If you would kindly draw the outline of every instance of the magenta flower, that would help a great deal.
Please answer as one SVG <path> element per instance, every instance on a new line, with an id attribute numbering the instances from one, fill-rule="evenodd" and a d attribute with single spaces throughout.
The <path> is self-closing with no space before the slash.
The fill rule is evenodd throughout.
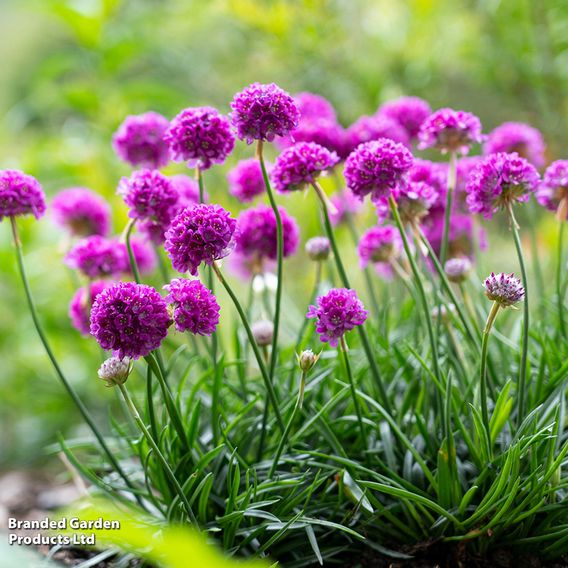
<path id="1" fill-rule="evenodd" d="M 405 130 L 409 139 L 416 139 L 421 126 L 424 121 L 432 112 L 429 104 L 424 100 L 418 97 L 409 96 L 396 99 L 385 103 L 379 109 L 378 114 L 389 118 L 399 123 Z"/>
<path id="2" fill-rule="evenodd" d="M 41 186 L 35 178 L 18 170 L 0 170 L 0 221 L 5 217 L 11 217 L 31 214 L 37 219 L 44 215 L 46 209 L 45 196 Z"/>
<path id="3" fill-rule="evenodd" d="M 300 190 L 311 184 L 315 183 L 318 177 L 334 167 L 339 161 L 338 155 L 315 143 L 301 142 L 284 151 L 276 160 L 271 175 L 274 185 L 278 191 L 284 193 L 289 191 Z"/>
<path id="4" fill-rule="evenodd" d="M 552 211 L 556 211 L 559 220 L 568 220 L 568 160 L 556 160 L 545 171 L 543 179 L 536 192 L 537 201 L 543 206 Z"/>
<path id="5" fill-rule="evenodd" d="M 241 92 L 236 94 L 231 104 L 231 121 L 237 132 L 239 139 L 244 140 L 249 144 L 255 140 L 272 142 L 276 136 L 286 136 L 298 126 L 300 115 L 296 102 L 289 94 L 273 83 L 267 84 L 254 83 Z"/>
<path id="6" fill-rule="evenodd" d="M 328 293 L 317 298 L 317 305 L 310 306 L 307 313 L 307 318 L 316 318 L 316 329 L 322 342 L 328 342 L 332 347 L 336 347 L 345 333 L 364 323 L 368 315 L 368 311 L 364 309 L 363 303 L 358 298 L 355 290 L 343 288 L 331 289 Z"/>
<path id="7" fill-rule="evenodd" d="M 428 214 L 429 210 L 436 204 L 439 198 L 439 194 L 433 186 L 424 182 L 410 182 L 401 186 L 396 197 L 397 203 L 402 220 L 406 222 L 415 222 L 419 221 Z"/>
<path id="8" fill-rule="evenodd" d="M 196 335 L 211 336 L 215 331 L 219 322 L 220 307 L 213 293 L 198 280 L 174 279 L 169 284 L 164 286 L 168 293 L 165 299 L 171 307 L 176 328 L 180 332 L 188 331 Z"/>
<path id="9" fill-rule="evenodd" d="M 178 174 L 169 177 L 171 183 L 178 194 L 178 211 L 186 207 L 198 204 L 200 199 L 198 182 L 189 176 L 184 174 Z M 206 192 L 204 194 L 204 201 L 207 202 L 209 198 Z"/>
<path id="10" fill-rule="evenodd" d="M 209 265 L 227 256 L 233 249 L 235 244 L 234 235 L 237 223 L 230 213 L 218 205 L 209 205 L 202 204 L 186 208 L 174 218 L 165 236 L 165 249 L 172 262 L 173 268 L 182 273 L 188 271 L 193 275 L 197 275 L 199 265 L 203 262 Z"/>
<path id="11" fill-rule="evenodd" d="M 336 121 L 337 118 L 335 110 L 332 104 L 326 99 L 323 96 L 309 92 L 302 92 L 297 94 L 293 97 L 298 109 L 300 113 L 300 120 L 303 121 L 324 119 L 325 120 Z"/>
<path id="12" fill-rule="evenodd" d="M 119 282 L 106 288 L 99 294 L 94 302 L 91 312 L 90 332 L 104 350 L 111 351 L 119 358 L 129 357 L 135 359 L 145 356 L 159 347 L 166 336 L 171 322 L 166 303 L 159 293 L 152 287 L 131 282 Z"/>
<path id="13" fill-rule="evenodd" d="M 527 201 L 532 193 L 536 190 L 539 181 L 539 177 L 535 167 L 526 160 L 515 153 L 500 153 L 490 155 L 478 164 L 472 172 L 466 188 L 467 194 L 467 203 L 472 213 L 479 213 L 490 219 L 496 211 L 506 207 L 511 203 Z"/>
<path id="14" fill-rule="evenodd" d="M 285 149 L 299 142 L 313 142 L 341 156 L 345 155 L 345 129 L 335 121 L 323 118 L 319 119 L 313 119 L 301 119 L 299 125 L 289 136 L 275 139 L 275 145 L 280 149 Z"/>
<path id="15" fill-rule="evenodd" d="M 387 225 L 372 227 L 363 234 L 359 241 L 357 249 L 360 261 L 360 267 L 364 268 L 370 263 L 384 263 L 389 264 L 391 260 L 399 256 L 402 246 L 402 241 L 399 233 L 394 227 Z"/>
<path id="16" fill-rule="evenodd" d="M 366 195 L 371 194 L 372 201 L 388 198 L 401 182 L 413 163 L 413 157 L 410 151 L 402 144 L 384 138 L 379 140 L 364 143 L 357 147 L 348 157 L 345 164 L 344 174 L 349 188 L 359 199 L 363 199 Z"/>
<path id="17" fill-rule="evenodd" d="M 362 116 L 346 130 L 344 140 L 344 151 L 348 155 L 362 143 L 383 138 L 389 139 L 402 144 L 407 147 L 410 147 L 410 139 L 405 129 L 396 121 L 386 116 L 378 115 L 372 116 Z"/>
<path id="18" fill-rule="evenodd" d="M 146 240 L 135 237 L 131 237 L 130 241 L 132 252 L 138 269 L 141 275 L 150 274 L 156 269 L 158 259 L 155 251 Z M 123 273 L 132 274 L 132 271 L 130 261 L 126 244 L 120 243 L 124 260 L 124 264 Z"/>
<path id="19" fill-rule="evenodd" d="M 467 154 L 472 144 L 481 142 L 482 138 L 480 120 L 474 115 L 464 111 L 458 111 L 448 108 L 442 108 L 430 115 L 422 124 L 418 135 L 419 141 L 418 149 L 424 149 L 434 147 L 439 149 L 443 152 L 459 152 L 463 154 Z"/>
<path id="20" fill-rule="evenodd" d="M 345 189 L 343 192 L 334 194 L 329 198 L 336 210 L 329 209 L 329 214 L 332 225 L 336 226 L 344 221 L 348 215 L 355 215 L 360 212 L 363 207 L 362 201 L 356 197 L 349 189 Z"/>
<path id="21" fill-rule="evenodd" d="M 74 295 L 70 303 L 68 313 L 73 327 L 83 335 L 89 335 L 90 331 L 90 315 L 92 306 L 95 300 L 101 291 L 113 284 L 103 280 L 97 280 L 88 284 L 88 286 L 79 288 Z"/>
<path id="22" fill-rule="evenodd" d="M 274 260 L 266 259 L 260 264 L 257 258 L 238 253 L 236 250 L 226 260 L 225 266 L 228 272 L 242 280 L 248 282 L 256 276 L 263 275 L 264 285 L 266 285 L 266 279 L 267 275 L 276 271 L 277 265 Z"/>
<path id="23" fill-rule="evenodd" d="M 110 208 L 107 202 L 99 195 L 88 189 L 80 187 L 61 190 L 54 198 L 51 205 L 52 216 L 55 223 L 60 227 L 69 231 L 72 236 L 86 237 L 92 235 L 108 236 L 110 229 Z"/>
<path id="24" fill-rule="evenodd" d="M 65 257 L 65 262 L 70 268 L 78 270 L 90 279 L 117 276 L 125 270 L 125 264 L 124 247 L 120 246 L 117 242 L 98 235 L 94 235 L 89 237 L 85 237 L 75 244 Z"/>
<path id="25" fill-rule="evenodd" d="M 164 140 L 169 146 L 171 158 L 177 162 L 187 162 L 188 168 L 199 167 L 204 170 L 209 168 L 214 164 L 222 164 L 233 149 L 235 140 L 228 119 L 212 107 L 198 107 L 184 109 L 174 118 L 164 136 Z"/>
<path id="26" fill-rule="evenodd" d="M 264 193 L 266 188 L 261 167 L 259 161 L 253 157 L 239 162 L 227 175 L 230 193 L 243 203 L 247 203 L 253 201 L 255 197 Z"/>
<path id="27" fill-rule="evenodd" d="M 149 112 L 139 115 L 132 115 L 127 117 L 113 136 L 113 148 L 119 158 L 135 167 L 140 167 L 152 169 L 157 169 L 167 165 L 169 158 L 168 146 L 162 138 L 169 125 L 168 120 L 160 114 L 153 112 Z"/>
<path id="28" fill-rule="evenodd" d="M 512 274 L 508 275 L 504 273 L 496 274 L 492 273 L 484 282 L 485 294 L 491 300 L 499 303 L 502 308 L 511 306 L 517 303 L 523 299 L 525 292 L 521 281 Z"/>
<path id="29" fill-rule="evenodd" d="M 540 131 L 526 124 L 518 122 L 506 122 L 494 129 L 488 136 L 483 148 L 484 154 L 505 153 L 510 153 L 515 152 L 538 168 L 542 167 L 545 162 L 544 152 L 545 148 L 544 140 Z"/>
<path id="30" fill-rule="evenodd" d="M 245 210 L 239 215 L 237 222 L 236 252 L 251 259 L 261 267 L 265 259 L 273 260 L 277 258 L 277 231 L 275 214 L 271 207 L 260 205 L 256 207 Z M 292 256 L 297 250 L 299 242 L 299 228 L 294 218 L 289 215 L 283 207 L 279 207 L 283 228 L 283 257 Z"/>

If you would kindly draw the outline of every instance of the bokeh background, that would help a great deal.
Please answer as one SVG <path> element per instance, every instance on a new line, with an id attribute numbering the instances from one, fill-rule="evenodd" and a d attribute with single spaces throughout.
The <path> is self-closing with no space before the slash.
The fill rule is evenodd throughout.
<path id="1" fill-rule="evenodd" d="M 49 197 L 64 187 L 79 185 L 94 188 L 113 202 L 116 232 L 123 229 L 126 211 L 114 194 L 118 179 L 130 171 L 115 158 L 109 143 L 113 132 L 126 115 L 153 109 L 171 118 L 183 107 L 210 104 L 227 113 L 232 95 L 252 81 L 276 82 L 292 93 L 308 89 L 331 99 L 344 126 L 361 114 L 373 113 L 381 102 L 406 93 L 426 98 L 433 107 L 450 106 L 474 112 L 481 118 L 486 132 L 505 120 L 523 120 L 541 129 L 547 139 L 549 161 L 568 153 L 568 6 L 565 0 L 186 0 L 0 0 L 0 168 L 20 168 L 40 179 Z M 0 223 L 0 469 L 44 460 L 57 432 L 82 435 L 78 417 L 58 382 L 35 336 L 16 275 L 8 223 Z M 61 261 L 67 243 L 46 218 L 40 223 L 25 220 L 21 223 L 27 263 L 39 308 L 57 353 L 73 383 L 103 423 L 115 410 L 112 392 L 101 387 L 95 373 L 101 354 L 93 342 L 79 337 L 67 320 L 67 304 L 73 293 L 73 283 Z M 535 228 L 536 248 L 531 248 L 533 260 L 544 250 L 553 230 L 552 218 L 533 207 L 522 212 Z M 295 196 L 288 205 L 301 222 L 304 238 L 317 232 L 314 203 Z M 207 174 L 208 191 L 217 200 L 236 210 L 236 202 L 228 200 L 222 168 Z M 308 286 L 301 258 L 286 268 L 297 273 L 296 287 Z M 245 156 L 253 150 L 239 143 L 236 156 Z M 512 254 L 498 268 L 514 268 Z M 493 227 L 496 240 L 507 227 Z M 165 171 L 184 171 L 178 165 Z"/>

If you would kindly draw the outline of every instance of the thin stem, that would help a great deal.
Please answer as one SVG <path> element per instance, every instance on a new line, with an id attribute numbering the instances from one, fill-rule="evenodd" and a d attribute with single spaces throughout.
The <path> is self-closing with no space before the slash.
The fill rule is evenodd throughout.
<path id="1" fill-rule="evenodd" d="M 134 420 L 149 444 L 167 476 L 173 485 L 186 511 L 189 518 L 193 524 L 197 526 L 197 520 L 182 488 L 168 463 L 157 444 L 146 427 L 125 385 L 120 383 L 119 387 L 128 408 Z"/>
<path id="2" fill-rule="evenodd" d="M 451 151 L 450 156 L 448 174 L 448 178 L 446 202 L 444 218 L 444 224 L 442 241 L 440 255 L 441 264 L 444 265 L 447 258 L 449 236 L 451 221 L 451 213 L 453 202 L 453 196 L 456 184 L 457 156 L 456 151 Z"/>
<path id="3" fill-rule="evenodd" d="M 564 315 L 563 286 L 562 288 L 563 260 L 563 249 L 564 227 L 566 221 L 563 219 L 559 221 L 559 229 L 557 249 L 556 283 L 557 301 L 560 329 L 563 338 L 567 339 L 567 333 Z"/>
<path id="4" fill-rule="evenodd" d="M 523 305 L 523 333 L 521 347 L 521 358 L 519 371 L 518 388 L 518 409 L 517 422 L 520 426 L 524 417 L 526 393 L 528 351 L 529 329 L 529 300 L 528 281 L 520 236 L 519 231 L 519 227 L 514 214 L 511 201 L 507 207 L 510 219 L 516 249 L 525 293 Z"/>
<path id="5" fill-rule="evenodd" d="M 363 448 L 366 448 L 366 437 L 364 425 L 363 423 L 361 410 L 357 395 L 356 389 L 348 354 L 348 348 L 344 337 L 341 337 L 340 342 L 340 351 L 342 352 L 346 373 L 350 387 L 358 422 L 360 431 Z"/>
<path id="6" fill-rule="evenodd" d="M 343 265 L 329 216 L 326 200 L 323 195 L 323 189 L 315 182 L 313 186 L 320 201 L 327 235 L 330 241 L 334 259 L 341 281 L 346 288 L 351 288 L 347 274 Z M 356 326 L 368 361 L 370 366 L 371 373 L 377 386 L 383 407 L 390 413 L 391 409 L 385 386 L 383 383 L 364 325 Z"/>
<path id="7" fill-rule="evenodd" d="M 135 487 L 124 472 L 118 461 L 107 445 L 102 435 L 88 411 L 75 391 L 65 376 L 52 350 L 42 326 L 37 312 L 27 277 L 23 256 L 22 247 L 15 218 L 10 217 L 14 245 L 15 245 L 18 269 L 23 285 L 28 306 L 36 331 L 51 362 L 57 375 L 87 424 L 94 435 L 115 471 L 118 473 L 128 487 L 133 490 L 133 494 L 140 505 L 145 507 L 141 497 L 135 492 Z"/>
<path id="8" fill-rule="evenodd" d="M 162 255 L 159 247 L 154 244 L 154 248 L 158 261 L 158 265 L 161 276 L 164 282 L 168 283 L 170 281 L 170 277 L 167 266 Z"/>
<path id="9" fill-rule="evenodd" d="M 201 169 L 199 165 L 197 165 L 195 169 L 195 176 L 198 183 L 199 191 L 199 201 L 202 205 L 205 201 L 205 190 L 203 177 Z"/>
<path id="10" fill-rule="evenodd" d="M 255 340 L 249 323 L 245 313 L 237 297 L 221 272 L 217 264 L 213 263 L 212 268 L 220 282 L 227 292 L 236 308 L 245 329 L 248 338 L 256 358 L 263 380 L 264 380 L 270 402 L 272 405 L 280 428 L 283 432 L 285 427 L 278 405 L 276 394 L 261 353 Z"/>
<path id="11" fill-rule="evenodd" d="M 480 399 L 482 420 L 487 432 L 488 436 L 490 440 L 490 423 L 488 410 L 487 391 L 487 364 L 488 342 L 490 332 L 500 307 L 499 302 L 494 302 L 489 313 L 482 335 L 482 348 L 481 355 L 480 378 Z"/>
<path id="12" fill-rule="evenodd" d="M 128 224 L 126 229 L 125 236 L 126 245 L 128 253 L 131 270 L 135 281 L 138 285 L 141 281 L 141 279 L 136 260 L 132 250 L 131 241 L 131 234 L 134 228 L 136 223 L 136 219 L 131 219 Z"/>

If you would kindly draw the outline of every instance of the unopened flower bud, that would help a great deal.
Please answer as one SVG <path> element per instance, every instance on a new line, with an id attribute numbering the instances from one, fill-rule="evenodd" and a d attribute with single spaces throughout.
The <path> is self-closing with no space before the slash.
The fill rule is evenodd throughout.
<path id="1" fill-rule="evenodd" d="M 114 356 L 104 361 L 98 371 L 99 378 L 106 382 L 108 387 L 124 384 L 128 378 L 132 368 L 131 361 L 128 357 L 121 359 Z"/>
<path id="2" fill-rule="evenodd" d="M 460 283 L 466 281 L 472 269 L 472 263 L 467 257 L 451 258 L 445 263 L 444 270 L 448 278 L 451 282 Z"/>
<path id="3" fill-rule="evenodd" d="M 252 332 L 255 340 L 257 344 L 261 347 L 265 347 L 271 345 L 273 340 L 274 330 L 274 325 L 271 321 L 265 320 L 261 320 L 256 322 L 252 326 Z"/>
<path id="4" fill-rule="evenodd" d="M 431 318 L 436 321 L 440 318 L 442 322 L 447 323 L 450 321 L 450 316 L 456 312 L 456 308 L 454 304 L 451 303 L 447 305 L 441 305 L 432 309 L 431 312 Z"/>
<path id="5" fill-rule="evenodd" d="M 312 350 L 308 350 L 303 351 L 298 357 L 298 363 L 300 368 L 304 373 L 308 373 L 317 362 L 320 356 L 321 355 L 315 355 Z"/>
<path id="6" fill-rule="evenodd" d="M 318 236 L 312 238 L 307 241 L 305 245 L 305 249 L 306 253 L 311 260 L 316 261 L 320 261 L 327 260 L 329 257 L 331 249 L 330 242 L 328 238 L 322 236 Z"/>

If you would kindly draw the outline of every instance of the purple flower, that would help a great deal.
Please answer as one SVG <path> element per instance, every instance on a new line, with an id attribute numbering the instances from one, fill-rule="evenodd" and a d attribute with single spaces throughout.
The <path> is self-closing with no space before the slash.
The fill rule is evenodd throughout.
<path id="1" fill-rule="evenodd" d="M 98 371 L 99 378 L 105 382 L 107 387 L 112 387 L 118 385 L 124 384 L 128 378 L 132 370 L 131 360 L 127 357 L 123 359 L 116 357 L 110 357 L 103 362 Z"/>
<path id="2" fill-rule="evenodd" d="M 156 169 L 167 165 L 169 158 L 168 146 L 162 139 L 165 132 L 169 125 L 168 120 L 160 114 L 153 112 L 148 112 L 144 114 L 128 116 L 120 126 L 113 136 L 113 147 L 119 158 L 135 167 L 137 166 L 145 168 Z"/>
<path id="3" fill-rule="evenodd" d="M 294 99 L 286 92 L 273 83 L 267 84 L 254 83 L 241 92 L 236 94 L 231 104 L 231 121 L 237 131 L 238 137 L 250 144 L 255 140 L 271 142 L 277 136 L 286 136 L 299 125 L 300 113 Z"/>
<path id="4" fill-rule="evenodd" d="M 364 309 L 363 303 L 358 298 L 355 290 L 343 288 L 330 289 L 328 293 L 317 298 L 317 306 L 311 305 L 307 313 L 307 318 L 316 318 L 316 330 L 320 336 L 321 342 L 328 342 L 332 347 L 336 347 L 339 341 L 345 333 L 351 330 L 355 327 L 364 323 L 368 315 L 368 311 Z"/>
<path id="5" fill-rule="evenodd" d="M 539 177 L 535 167 L 526 160 L 515 153 L 500 153 L 490 155 L 480 162 L 471 173 L 466 189 L 467 193 L 467 203 L 472 213 L 480 213 L 487 218 L 491 218 L 495 212 L 505 207 L 510 203 L 527 201 L 531 193 L 535 191 L 539 181 Z"/>
<path id="6" fill-rule="evenodd" d="M 469 258 L 465 257 L 459 257 L 455 258 L 452 258 L 447 261 L 444 266 L 444 271 L 446 274 L 449 281 L 457 283 L 464 282 L 468 277 L 472 269 L 472 264 Z"/>
<path id="7" fill-rule="evenodd" d="M 38 181 L 33 177 L 17 170 L 0 170 L 0 221 L 5 217 L 10 217 L 31 214 L 38 220 L 44 214 L 46 209 L 44 193 Z"/>
<path id="8" fill-rule="evenodd" d="M 348 155 L 362 143 L 383 138 L 386 138 L 402 144 L 408 148 L 410 145 L 410 139 L 405 129 L 396 121 L 386 116 L 378 115 L 372 116 L 362 116 L 346 130 L 344 146 L 345 153 Z"/>
<path id="9" fill-rule="evenodd" d="M 174 118 L 164 136 L 164 140 L 169 146 L 171 158 L 177 162 L 187 162 L 188 168 L 199 167 L 203 169 L 208 169 L 214 164 L 222 164 L 233 149 L 235 140 L 228 119 L 212 107 L 199 107 L 184 109 Z"/>
<path id="10" fill-rule="evenodd" d="M 202 284 L 199 280 L 173 279 L 169 285 L 164 286 L 168 293 L 165 299 L 171 306 L 176 329 L 181 332 L 189 331 L 193 334 L 198 335 L 210 336 L 214 333 L 219 322 L 220 307 L 213 293 Z"/>
<path id="11" fill-rule="evenodd" d="M 84 238 L 75 244 L 65 257 L 65 262 L 70 268 L 78 270 L 91 279 L 118 275 L 125 270 L 125 264 L 124 247 L 117 242 L 98 235 L 88 237 Z"/>
<path id="12" fill-rule="evenodd" d="M 542 167 L 545 162 L 544 152 L 545 148 L 544 140 L 540 131 L 526 124 L 518 122 L 506 122 L 494 129 L 488 136 L 483 148 L 485 154 L 503 153 L 508 153 L 515 152 L 538 168 Z"/>
<path id="13" fill-rule="evenodd" d="M 166 302 L 156 290 L 150 286 L 128 282 L 119 282 L 103 290 L 97 297 L 91 311 L 90 332 L 104 350 L 112 351 L 114 355 L 122 359 L 128 357 L 135 359 L 145 356 L 159 347 L 165 337 L 172 322 L 168 313 Z"/>
<path id="14" fill-rule="evenodd" d="M 345 220 L 347 215 L 355 215 L 363 208 L 363 204 L 361 200 L 356 197 L 349 189 L 345 189 L 343 192 L 332 195 L 330 199 L 331 202 L 335 208 L 335 210 L 330 209 L 329 214 L 332 225 L 336 226 Z"/>
<path id="15" fill-rule="evenodd" d="M 90 331 L 90 316 L 91 308 L 96 298 L 105 288 L 109 287 L 112 283 L 107 281 L 99 280 L 90 283 L 88 286 L 79 288 L 74 295 L 70 303 L 68 313 L 74 328 L 84 335 L 89 335 Z"/>
<path id="16" fill-rule="evenodd" d="M 525 292 L 521 281 L 512 274 L 508 275 L 504 273 L 496 274 L 492 273 L 484 282 L 485 294 L 491 300 L 497 302 L 503 307 L 510 307 L 523 299 Z"/>
<path id="17" fill-rule="evenodd" d="M 305 245 L 305 251 L 307 255 L 311 260 L 316 261 L 323 261 L 328 259 L 331 252 L 331 245 L 329 239 L 326 237 L 320 236 L 316 236 L 308 240 Z"/>
<path id="18" fill-rule="evenodd" d="M 345 164 L 344 174 L 349 188 L 359 199 L 363 199 L 366 195 L 370 194 L 373 201 L 388 197 L 397 187 L 412 165 L 413 157 L 410 151 L 402 144 L 384 138 L 379 140 L 364 143 L 357 147 L 348 157 Z"/>
<path id="19" fill-rule="evenodd" d="M 361 268 L 365 268 L 370 263 L 384 263 L 389 264 L 391 260 L 399 256 L 402 246 L 402 241 L 398 231 L 393 227 L 388 225 L 372 227 L 364 233 L 360 239 L 357 247 Z"/>
<path id="20" fill-rule="evenodd" d="M 559 220 L 564 220 L 568 219 L 568 160 L 556 160 L 545 171 L 542 183 L 538 187 L 536 194 L 537 201 L 543 206 L 552 211 L 556 211 Z"/>
<path id="21" fill-rule="evenodd" d="M 262 282 L 263 286 L 267 286 L 266 279 L 268 274 L 276 272 L 276 263 L 274 260 L 266 259 L 260 264 L 256 258 L 239 253 L 235 251 L 227 258 L 225 266 L 230 273 L 244 281 L 248 282 L 257 276 L 262 276 Z"/>
<path id="22" fill-rule="evenodd" d="M 178 174 L 169 177 L 170 181 L 178 194 L 178 201 L 177 205 L 180 210 L 186 207 L 200 203 L 199 187 L 199 183 L 192 178 L 184 174 Z M 204 201 L 207 202 L 209 198 L 206 192 L 204 194 Z"/>
<path id="23" fill-rule="evenodd" d="M 345 131 L 342 126 L 333 120 L 322 118 L 318 119 L 315 118 L 311 119 L 301 119 L 299 125 L 289 136 L 275 139 L 275 145 L 280 149 L 285 149 L 299 142 L 313 142 L 325 148 L 342 156 L 345 154 Z"/>
<path id="24" fill-rule="evenodd" d="M 294 95 L 294 100 L 300 112 L 300 120 L 317 120 L 321 119 L 333 121 L 336 121 L 336 113 L 332 104 L 326 99 L 323 96 L 309 92 L 302 92 Z"/>
<path id="25" fill-rule="evenodd" d="M 193 207 L 186 208 L 174 218 L 165 236 L 165 249 L 172 262 L 173 268 L 182 273 L 188 271 L 193 275 L 197 275 L 199 265 L 203 262 L 210 265 L 214 262 L 227 256 L 234 248 L 234 235 L 237 222 L 231 217 L 229 212 L 218 205 L 209 205 L 201 204 Z"/>
<path id="26" fill-rule="evenodd" d="M 396 200 L 401 218 L 405 223 L 415 223 L 421 221 L 428 213 L 433 206 L 438 202 L 439 194 L 433 186 L 425 182 L 416 182 L 412 181 L 401 185 L 393 194 Z M 383 198 L 375 202 L 376 210 L 379 222 L 383 222 L 389 215 L 389 205 L 387 200 Z"/>
<path id="27" fill-rule="evenodd" d="M 474 115 L 464 111 L 458 111 L 448 108 L 442 108 L 430 115 L 422 124 L 418 133 L 419 143 L 419 149 L 434 147 L 439 149 L 444 153 L 449 151 L 467 154 L 472 144 L 481 142 L 482 138 L 480 120 Z"/>
<path id="28" fill-rule="evenodd" d="M 139 272 L 143 275 L 152 273 L 156 268 L 158 259 L 154 250 L 146 240 L 135 237 L 131 237 L 130 241 L 132 252 Z M 132 274 L 130 261 L 126 244 L 121 243 L 120 246 L 124 248 L 122 252 L 125 264 L 122 271 L 128 274 Z"/>
<path id="29" fill-rule="evenodd" d="M 403 97 L 387 102 L 380 107 L 378 113 L 398 122 L 406 131 L 409 138 L 414 139 L 418 136 L 418 133 L 423 122 L 432 112 L 429 104 L 424 100 L 420 98 L 411 96 Z"/>
<path id="30" fill-rule="evenodd" d="M 424 183 L 430 186 L 436 191 L 441 201 L 443 199 L 443 206 L 445 206 L 445 199 L 447 191 L 447 165 L 442 163 L 432 162 L 428 160 L 420 159 L 414 159 L 412 166 L 408 172 L 407 179 L 408 183 Z"/>
<path id="31" fill-rule="evenodd" d="M 110 208 L 108 204 L 101 196 L 86 188 L 76 187 L 60 191 L 54 198 L 51 205 L 52 214 L 54 222 L 60 227 L 68 230 L 71 235 L 83 237 L 93 235 L 108 236 L 110 229 Z"/>
<path id="32" fill-rule="evenodd" d="M 258 159 L 250 158 L 239 162 L 233 169 L 229 171 L 227 178 L 229 183 L 230 193 L 243 203 L 251 202 L 257 196 L 265 192 L 265 184 L 261 167 Z"/>
<path id="33" fill-rule="evenodd" d="M 304 189 L 308 185 L 313 184 L 321 174 L 325 173 L 336 165 L 340 159 L 336 154 L 317 144 L 306 142 L 301 142 L 283 151 L 276 160 L 271 175 L 274 185 L 278 191 L 284 192 Z"/>
<path id="34" fill-rule="evenodd" d="M 277 235 L 276 220 L 273 209 L 265 205 L 261 205 L 245 210 L 240 214 L 237 221 L 236 252 L 252 259 L 261 266 L 265 258 L 273 260 L 277 258 Z M 299 242 L 299 228 L 294 218 L 289 215 L 283 207 L 279 207 L 283 228 L 283 257 L 292 256 L 297 250 Z"/>
<path id="35" fill-rule="evenodd" d="M 483 159 L 481 156 L 474 156 L 470 157 L 462 157 L 457 162 L 456 175 L 455 198 L 454 204 L 458 209 L 464 213 L 468 213 L 469 209 L 466 202 L 467 196 L 466 187 L 472 172 Z M 445 200 L 447 192 L 446 188 L 443 193 L 443 203 L 439 202 L 441 206 L 445 207 Z"/>

